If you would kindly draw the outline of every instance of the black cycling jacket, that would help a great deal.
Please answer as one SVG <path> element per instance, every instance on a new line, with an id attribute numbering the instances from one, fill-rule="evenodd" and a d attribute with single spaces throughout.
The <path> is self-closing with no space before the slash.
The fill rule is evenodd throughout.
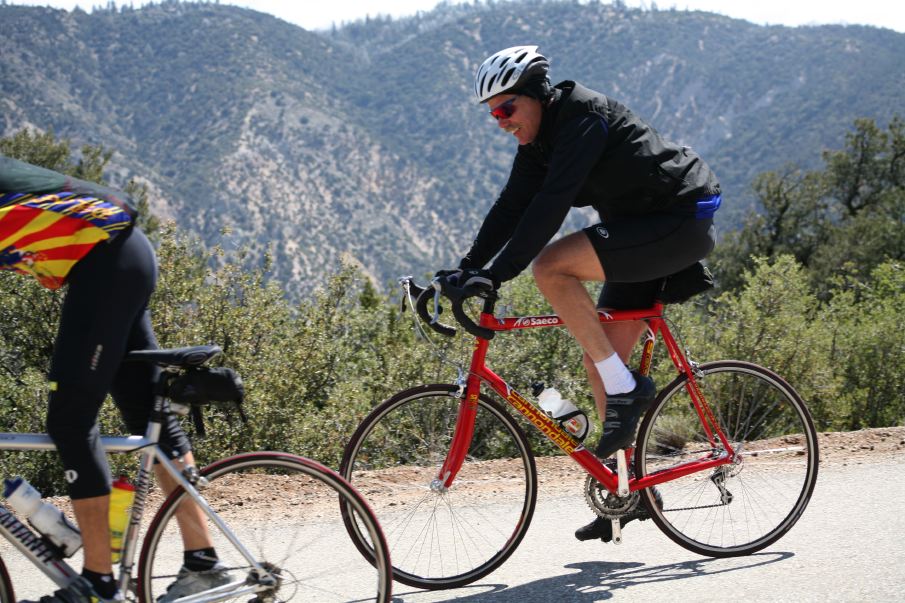
<path id="1" fill-rule="evenodd" d="M 606 96 L 571 81 L 556 84 L 554 100 L 544 109 L 540 130 L 533 143 L 519 146 L 507 184 L 486 217 L 470 250 L 460 264 L 461 269 L 481 268 L 503 249 L 489 270 L 501 281 L 509 280 L 522 272 L 557 232 L 571 207 L 594 206 L 603 221 L 613 221 L 625 216 L 665 211 L 695 215 L 697 201 L 720 194 L 719 182 L 705 162 L 690 148 L 665 141 L 656 131 L 621 104 Z"/>

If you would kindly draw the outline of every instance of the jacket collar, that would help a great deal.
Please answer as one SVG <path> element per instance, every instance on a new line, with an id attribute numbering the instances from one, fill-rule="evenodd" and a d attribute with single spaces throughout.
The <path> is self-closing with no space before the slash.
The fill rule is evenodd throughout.
<path id="1" fill-rule="evenodd" d="M 558 83 L 554 88 L 554 95 L 550 102 L 543 108 L 541 124 L 536 139 L 530 144 L 541 150 L 549 149 L 552 145 L 558 117 L 564 100 L 566 100 L 571 93 L 574 83 L 569 81 Z"/>

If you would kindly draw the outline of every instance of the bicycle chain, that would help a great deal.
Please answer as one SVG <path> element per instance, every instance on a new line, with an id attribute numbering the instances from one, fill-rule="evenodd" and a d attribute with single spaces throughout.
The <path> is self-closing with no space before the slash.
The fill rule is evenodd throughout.
<path id="1" fill-rule="evenodd" d="M 705 505 L 690 507 L 678 508 L 662 509 L 662 512 L 673 512 L 693 510 L 702 509 L 715 508 L 725 506 L 727 506 L 727 503 L 718 503 L 720 504 Z"/>
<path id="2" fill-rule="evenodd" d="M 632 511 L 640 502 L 639 492 L 632 492 L 628 497 L 620 498 L 606 490 L 591 475 L 587 476 L 584 490 L 586 503 L 598 516 L 607 519 L 613 519 L 621 517 Z M 687 507 L 662 509 L 662 513 L 687 511 L 723 507 L 729 503 L 719 503 L 715 504 Z"/>

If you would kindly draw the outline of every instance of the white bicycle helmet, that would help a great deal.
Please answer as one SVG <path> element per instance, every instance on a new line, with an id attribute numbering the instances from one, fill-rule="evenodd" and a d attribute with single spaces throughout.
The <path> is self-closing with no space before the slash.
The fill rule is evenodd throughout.
<path id="1" fill-rule="evenodd" d="M 538 46 L 517 46 L 502 50 L 488 57 L 480 66 L 475 77 L 475 93 L 480 103 L 484 103 L 491 97 L 519 87 L 530 77 L 538 74 L 545 75 L 549 68 L 549 62 L 545 57 L 537 52 Z"/>

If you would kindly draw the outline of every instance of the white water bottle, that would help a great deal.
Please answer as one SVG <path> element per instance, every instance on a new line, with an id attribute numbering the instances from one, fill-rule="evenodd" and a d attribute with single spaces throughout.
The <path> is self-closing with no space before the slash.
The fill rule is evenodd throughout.
<path id="1" fill-rule="evenodd" d="M 41 494 L 25 480 L 21 477 L 16 477 L 12 479 L 4 479 L 4 496 L 9 504 L 16 512 L 25 517 L 38 532 L 59 548 L 65 557 L 71 557 L 82 545 L 80 531 L 71 523 L 67 519 L 63 513 L 52 504 L 42 501 Z"/>
<path id="2" fill-rule="evenodd" d="M 543 384 L 537 383 L 534 387 L 534 392 L 542 409 L 550 416 L 558 421 L 562 427 L 580 441 L 584 439 L 588 432 L 588 420 L 586 414 L 568 400 L 562 398 L 561 394 L 554 388 L 544 388 Z"/>

